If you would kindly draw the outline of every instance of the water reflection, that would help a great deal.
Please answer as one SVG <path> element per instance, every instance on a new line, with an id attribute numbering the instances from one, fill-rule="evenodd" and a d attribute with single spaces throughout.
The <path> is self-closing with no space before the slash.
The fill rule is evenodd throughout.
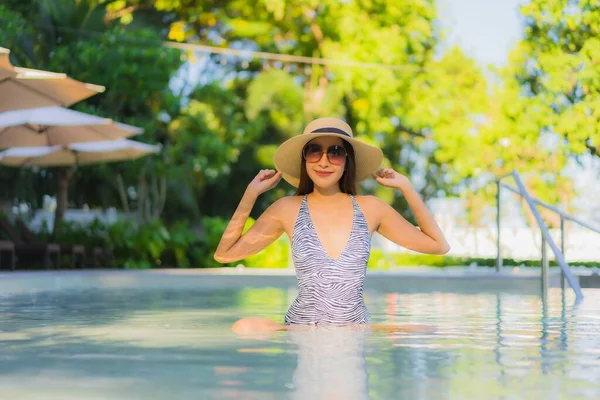
<path id="1" fill-rule="evenodd" d="M 385 304 L 376 308 L 382 312 L 377 316 L 382 320 L 399 322 L 418 322 L 436 325 L 437 331 L 431 335 L 398 335 L 392 339 L 395 384 L 394 391 L 409 396 L 422 396 L 451 394 L 452 398 L 476 398 L 494 396 L 516 397 L 520 390 L 527 388 L 533 399 L 545 396 L 596 398 L 600 393 L 600 388 L 595 383 L 600 377 L 600 345 L 599 291 L 587 292 L 586 297 L 595 299 L 573 307 L 565 306 L 572 303 L 572 299 L 565 299 L 559 291 L 553 291 L 545 308 L 538 296 L 517 295 L 501 293 L 491 294 L 463 295 L 455 293 L 411 294 L 394 293 L 385 295 Z M 382 357 L 387 352 L 378 347 L 376 353 Z M 403 376 L 412 376 L 415 380 L 402 380 Z M 404 354 L 398 357 L 397 349 L 404 349 Z M 385 344 L 378 343 L 374 345 L 385 349 Z M 371 370 L 369 376 L 379 373 Z"/>
<path id="2" fill-rule="evenodd" d="M 297 354 L 297 365 L 292 378 L 292 384 L 288 386 L 292 391 L 291 399 L 368 399 L 368 382 L 365 355 L 365 340 L 369 333 L 367 329 L 355 329 L 343 327 L 314 327 L 309 329 L 288 332 L 289 341 L 293 346 L 291 352 Z"/>

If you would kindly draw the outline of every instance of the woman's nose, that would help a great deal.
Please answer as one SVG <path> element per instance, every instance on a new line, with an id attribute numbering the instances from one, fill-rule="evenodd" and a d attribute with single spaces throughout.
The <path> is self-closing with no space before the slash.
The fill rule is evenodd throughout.
<path id="1" fill-rule="evenodd" d="M 329 164 L 329 160 L 328 160 L 326 152 L 322 152 L 321 157 L 318 162 L 320 167 L 328 166 Z"/>

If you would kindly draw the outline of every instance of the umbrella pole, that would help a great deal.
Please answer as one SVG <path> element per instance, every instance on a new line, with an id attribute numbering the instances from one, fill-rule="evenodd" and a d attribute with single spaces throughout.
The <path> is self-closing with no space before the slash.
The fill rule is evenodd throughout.
<path id="1" fill-rule="evenodd" d="M 70 167 L 63 167 L 57 169 L 58 182 L 57 203 L 55 211 L 55 214 L 53 230 L 53 237 L 56 237 L 59 228 L 64 218 L 65 213 L 68 205 L 68 193 L 69 181 L 73 173 L 73 169 Z"/>

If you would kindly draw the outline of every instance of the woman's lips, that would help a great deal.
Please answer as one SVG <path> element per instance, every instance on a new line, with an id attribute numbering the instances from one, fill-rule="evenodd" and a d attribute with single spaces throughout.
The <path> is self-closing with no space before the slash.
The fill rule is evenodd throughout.
<path id="1" fill-rule="evenodd" d="M 315 172 L 316 174 L 321 177 L 326 177 L 332 174 L 332 172 L 316 171 Z"/>

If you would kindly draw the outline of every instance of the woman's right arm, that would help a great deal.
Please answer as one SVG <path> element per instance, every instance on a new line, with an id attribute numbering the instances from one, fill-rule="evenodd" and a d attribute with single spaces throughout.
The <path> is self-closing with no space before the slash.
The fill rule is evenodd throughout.
<path id="1" fill-rule="evenodd" d="M 241 260 L 259 252 L 278 238 L 284 231 L 280 217 L 282 204 L 281 200 L 274 203 L 262 214 L 248 231 L 242 235 L 243 229 L 251 211 L 259 195 L 276 186 L 281 178 L 281 173 L 270 170 L 262 170 L 248 186 L 232 218 L 222 236 L 213 258 L 220 263 L 227 263 Z"/>

